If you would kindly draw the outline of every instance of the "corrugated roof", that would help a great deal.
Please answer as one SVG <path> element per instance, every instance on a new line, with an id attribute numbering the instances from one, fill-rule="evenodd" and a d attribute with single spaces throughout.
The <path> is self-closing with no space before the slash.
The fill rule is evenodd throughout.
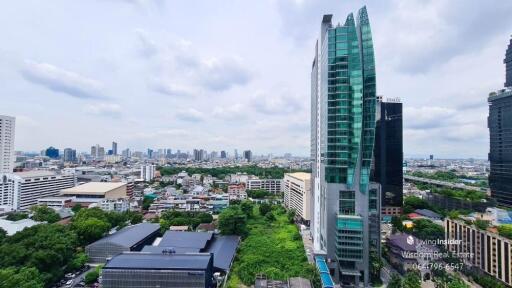
<path id="1" fill-rule="evenodd" d="M 206 248 L 207 243 L 213 238 L 213 233 L 205 232 L 198 232 L 176 231 L 167 231 L 162 238 L 158 246 L 172 247 L 179 248 L 185 248 L 185 247 L 202 249 Z"/>
<path id="2" fill-rule="evenodd" d="M 181 247 L 173 247 L 159 246 L 145 245 L 141 252 L 156 253 L 162 253 L 163 250 L 168 249 L 166 250 L 173 249 L 174 249 L 175 253 L 199 253 L 200 249 L 199 248 Z"/>
<path id="3" fill-rule="evenodd" d="M 160 229 L 160 225 L 153 223 L 142 223 L 126 227 L 120 230 L 115 233 L 101 239 L 89 245 L 90 246 L 94 245 L 99 243 L 108 242 L 114 243 L 126 247 L 131 247 L 137 244 L 143 240 L 150 235 L 156 232 Z"/>
<path id="4" fill-rule="evenodd" d="M 90 182 L 78 186 L 62 190 L 60 194 L 104 194 L 110 191 L 127 185 L 126 183 L 118 182 Z"/>
<path id="5" fill-rule="evenodd" d="M 224 270 L 228 270 L 235 256 L 237 248 L 239 244 L 240 238 L 239 236 L 217 236 L 211 245 L 208 249 L 208 253 L 209 252 L 214 254 L 214 267 Z"/>
<path id="6" fill-rule="evenodd" d="M 126 252 L 113 257 L 109 262 L 107 262 L 103 269 L 148 269 L 146 270 L 155 269 L 186 270 L 206 270 L 212 255 L 207 253 L 189 254 L 159 254 L 138 252 L 130 253 L 131 252 L 126 253 Z"/>

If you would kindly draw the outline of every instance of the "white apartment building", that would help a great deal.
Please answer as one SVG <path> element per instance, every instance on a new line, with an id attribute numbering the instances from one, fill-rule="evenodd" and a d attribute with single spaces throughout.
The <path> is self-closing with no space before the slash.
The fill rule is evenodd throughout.
<path id="1" fill-rule="evenodd" d="M 48 171 L 29 171 L 27 172 L 19 172 L 0 175 L 0 206 L 12 209 L 13 210 L 27 210 L 29 207 L 38 204 L 37 199 L 48 197 L 58 196 L 61 190 L 76 186 L 76 174 L 58 174 Z"/>
<path id="2" fill-rule="evenodd" d="M 145 181 L 152 181 L 155 177 L 155 172 L 156 166 L 154 165 L 141 165 L 140 176 L 140 178 L 144 180 Z"/>
<path id="3" fill-rule="evenodd" d="M 130 204 L 128 200 L 126 199 L 121 198 L 119 199 L 104 199 L 100 202 L 98 204 L 101 209 L 105 211 L 111 211 L 122 212 L 130 210 Z"/>
<path id="4" fill-rule="evenodd" d="M 274 194 L 278 194 L 282 192 L 283 190 L 283 179 L 251 179 L 247 180 L 247 189 L 251 190 L 260 189 L 265 190 L 270 193 Z"/>
<path id="5" fill-rule="evenodd" d="M 284 184 L 284 204 L 286 208 L 295 210 L 297 216 L 300 216 L 303 221 L 307 223 L 311 220 L 310 210 L 311 204 L 311 188 L 310 184 L 311 174 L 303 172 L 298 172 L 294 173 L 286 173 L 283 180 Z"/>
<path id="6" fill-rule="evenodd" d="M 14 150 L 15 128 L 15 118 L 13 117 L 0 115 L 0 173 L 12 173 L 14 168 Z"/>

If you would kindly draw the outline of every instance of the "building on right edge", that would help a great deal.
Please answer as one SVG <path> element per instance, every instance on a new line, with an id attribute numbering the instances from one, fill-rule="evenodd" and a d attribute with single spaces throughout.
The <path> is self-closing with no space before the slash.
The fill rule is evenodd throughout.
<path id="1" fill-rule="evenodd" d="M 326 269 L 336 282 L 346 285 L 370 287 L 370 260 L 373 256 L 380 257 L 380 185 L 370 181 L 375 138 L 376 110 L 376 76 L 371 29 L 365 6 L 357 12 L 357 20 L 352 13 L 348 15 L 344 24 L 332 25 L 332 15 L 324 15 L 321 25 L 320 37 L 317 41 L 311 75 L 311 116 L 312 196 L 313 202 L 311 228 L 314 246 L 314 253 L 318 263 L 327 263 L 317 268 L 325 274 Z"/>
<path id="2" fill-rule="evenodd" d="M 497 204 L 508 207 L 512 207 L 512 147 L 512 119 L 512 40 L 508 47 L 504 62 L 506 66 L 506 77 L 505 88 L 498 91 L 490 93 L 488 98 L 489 108 L 488 124 L 490 140 L 490 146 L 489 159 L 490 163 L 489 184 L 492 198 L 496 199 Z"/>

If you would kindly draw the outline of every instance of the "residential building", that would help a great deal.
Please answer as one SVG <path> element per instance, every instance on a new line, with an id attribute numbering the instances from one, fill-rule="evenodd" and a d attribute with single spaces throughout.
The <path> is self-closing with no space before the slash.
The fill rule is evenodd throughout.
<path id="1" fill-rule="evenodd" d="M 303 172 L 297 172 L 295 173 L 286 173 L 284 176 L 284 204 L 287 209 L 294 209 L 296 212 L 296 216 L 300 217 L 303 222 L 308 225 L 311 219 L 310 211 L 311 209 L 311 186 L 310 182 L 311 178 L 311 174 Z"/>
<path id="2" fill-rule="evenodd" d="M 77 161 L 76 150 L 69 148 L 65 148 L 63 152 L 63 161 L 66 162 L 75 162 Z"/>
<path id="3" fill-rule="evenodd" d="M 371 171 L 375 138 L 376 112 L 376 75 L 371 30 L 366 7 L 362 7 L 355 18 L 352 13 L 348 15 L 344 24 L 332 25 L 332 15 L 324 15 L 321 25 L 320 37 L 316 44 L 311 76 L 311 111 L 313 176 L 312 183 L 313 199 L 312 230 L 315 255 L 323 255 L 335 281 L 344 285 L 369 286 L 369 258 L 371 250 L 380 256 L 380 188 L 378 184 L 369 181 Z"/>
<path id="4" fill-rule="evenodd" d="M 51 146 L 45 150 L 45 156 L 46 156 L 52 159 L 56 159 L 59 158 L 59 149 L 56 148 Z"/>
<path id="5" fill-rule="evenodd" d="M 374 156 L 374 168 L 371 179 L 381 185 L 381 202 L 382 212 L 388 214 L 393 211 L 398 211 L 394 215 L 400 215 L 403 199 L 403 146 L 402 109 L 402 104 L 399 99 L 389 99 L 385 101 L 378 99 L 377 107 Z"/>
<path id="6" fill-rule="evenodd" d="M 141 165 L 140 172 L 140 178 L 148 182 L 152 181 L 155 177 L 155 173 L 156 167 L 155 165 Z"/>
<path id="7" fill-rule="evenodd" d="M 103 160 L 105 155 L 105 151 L 104 147 L 99 146 L 99 144 L 95 144 L 97 145 L 91 147 L 91 155 L 92 159 L 97 161 L 101 161 Z"/>
<path id="8" fill-rule="evenodd" d="M 116 199 L 104 199 L 99 202 L 98 205 L 101 209 L 105 211 L 109 211 L 124 212 L 130 210 L 130 204 L 128 199 L 124 198 L 120 198 Z"/>
<path id="9" fill-rule="evenodd" d="M 62 189 L 73 187 L 76 185 L 76 174 L 58 174 L 48 171 L 35 171 L 21 172 L 17 172 L 0 176 L 0 206 L 8 207 L 13 210 L 27 210 L 32 206 L 37 204 L 37 199 L 41 198 L 57 196 Z"/>
<path id="10" fill-rule="evenodd" d="M 127 159 L 131 158 L 131 152 L 129 148 L 128 148 L 122 151 L 122 157 L 123 159 Z"/>
<path id="11" fill-rule="evenodd" d="M 194 161 L 198 161 L 198 162 L 206 160 L 205 154 L 206 156 L 206 151 L 202 149 L 194 149 L 193 152 Z"/>
<path id="12" fill-rule="evenodd" d="M 250 150 L 245 150 L 243 153 L 244 159 L 248 162 L 252 162 L 252 151 Z"/>
<path id="13" fill-rule="evenodd" d="M 270 193 L 273 194 L 278 194 L 282 192 L 283 192 L 283 179 L 248 179 L 246 183 L 247 185 L 247 189 L 251 190 L 260 189 L 265 190 Z"/>
<path id="14" fill-rule="evenodd" d="M 0 173 L 12 173 L 14 169 L 15 154 L 14 153 L 15 127 L 15 118 L 8 116 L 0 115 Z"/>
<path id="15" fill-rule="evenodd" d="M 241 183 L 239 184 L 232 184 L 228 185 L 228 189 L 227 192 L 229 195 L 229 200 L 240 200 L 247 199 L 247 196 L 245 184 Z"/>
<path id="16" fill-rule="evenodd" d="M 160 231 L 160 225 L 153 223 L 142 223 L 126 227 L 95 242 L 86 246 L 85 251 L 89 258 L 89 261 L 93 263 L 105 263 L 110 258 L 123 252 L 130 251 L 140 251 L 144 246 L 152 243 L 158 235 Z"/>
<path id="17" fill-rule="evenodd" d="M 56 210 L 59 210 L 65 208 L 71 208 L 73 203 L 74 197 L 45 197 L 37 199 L 37 205 L 42 205 L 47 206 Z"/>
<path id="18" fill-rule="evenodd" d="M 446 248 L 464 261 L 466 265 L 474 267 L 499 280 L 510 286 L 512 285 L 512 240 L 501 236 L 494 232 L 487 230 L 482 230 L 473 225 L 464 221 L 445 218 L 445 224 Z M 466 257 L 470 255 L 473 257 Z"/>

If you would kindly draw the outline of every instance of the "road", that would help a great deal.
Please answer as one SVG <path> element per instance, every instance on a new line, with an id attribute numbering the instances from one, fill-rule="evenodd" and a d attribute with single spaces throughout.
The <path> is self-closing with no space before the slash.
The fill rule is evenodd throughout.
<path id="1" fill-rule="evenodd" d="M 302 238 L 308 262 L 314 264 L 313 245 L 311 234 L 309 229 L 305 229 L 299 232 L 301 233 Z"/>
<path id="2" fill-rule="evenodd" d="M 483 190 L 479 187 L 474 186 L 466 185 L 462 183 L 455 183 L 424 178 L 414 176 L 410 175 L 404 175 L 404 179 L 407 180 L 412 181 L 416 181 L 435 185 L 449 187 L 449 188 L 469 190 L 483 192 L 489 192 L 489 189 Z"/>
<path id="3" fill-rule="evenodd" d="M 72 279 L 73 281 L 71 287 L 80 287 L 76 285 L 81 282 L 84 278 L 86 273 L 95 269 L 97 267 L 90 267 L 89 269 L 79 274 Z M 66 284 L 63 285 L 58 287 L 63 288 L 67 288 Z"/>

